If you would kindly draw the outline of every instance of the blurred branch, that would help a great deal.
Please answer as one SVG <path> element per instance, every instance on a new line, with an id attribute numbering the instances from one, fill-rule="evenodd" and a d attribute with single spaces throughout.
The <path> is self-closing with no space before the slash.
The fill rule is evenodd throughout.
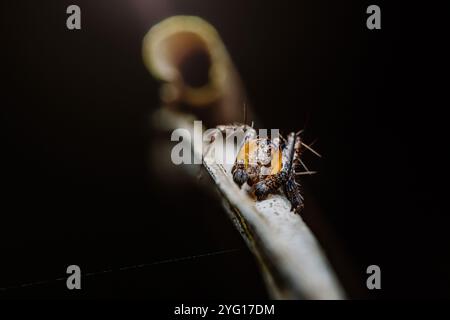
<path id="1" fill-rule="evenodd" d="M 199 118 L 209 125 L 225 124 L 240 120 L 244 94 L 238 76 L 218 35 L 214 28 L 199 18 L 182 16 L 169 18 L 152 28 L 144 39 L 144 61 L 154 76 L 164 81 L 165 90 L 162 94 L 163 107 L 154 114 L 154 125 L 160 130 L 167 131 L 179 128 L 187 129 L 192 134 L 183 139 L 193 139 L 193 120 Z M 300 216 L 290 211 L 290 203 L 283 194 L 270 195 L 266 200 L 256 201 L 247 195 L 246 190 L 240 189 L 234 182 L 230 174 L 231 166 L 219 164 L 208 151 L 208 144 L 198 145 L 190 141 L 193 148 L 194 156 L 203 160 L 203 169 L 207 171 L 225 209 L 259 263 L 265 281 L 272 297 L 287 299 L 344 299 L 344 293 L 334 273 L 317 241 Z M 204 78 L 208 81 L 195 88 L 185 80 L 191 77 L 185 74 L 180 66 L 192 57 L 193 52 L 198 53 L 199 49 L 205 51 L 210 58 L 210 64 L 205 77 L 201 76 L 196 79 Z M 227 141 L 226 150 L 236 156 L 233 141 Z M 182 110 L 180 106 L 188 104 L 189 109 Z M 201 72 L 203 68 L 193 69 Z M 169 140 L 160 142 L 168 144 Z"/>

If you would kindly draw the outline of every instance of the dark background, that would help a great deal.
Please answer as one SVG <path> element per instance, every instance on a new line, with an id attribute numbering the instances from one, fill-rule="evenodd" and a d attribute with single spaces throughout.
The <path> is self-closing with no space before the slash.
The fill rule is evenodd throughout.
<path id="1" fill-rule="evenodd" d="M 267 298 L 255 261 L 221 208 L 199 188 L 163 188 L 150 169 L 158 164 L 149 162 L 152 133 L 149 122 L 150 114 L 158 105 L 158 86 L 144 67 L 141 57 L 141 39 L 153 24 L 173 14 L 191 14 L 203 17 L 218 29 L 242 78 L 254 109 L 268 127 L 294 131 L 306 125 L 307 140 L 319 139 L 315 146 L 325 157 L 312 163 L 320 174 L 305 181 L 311 196 L 320 205 L 321 217 L 304 216 L 321 241 L 351 298 L 450 298 L 449 220 L 445 197 L 446 116 L 448 81 L 442 62 L 446 40 L 439 5 L 399 2 L 392 4 L 376 1 L 382 11 L 382 30 L 370 31 L 365 27 L 368 2 L 360 1 L 110 1 L 14 1 L 1 2 L 1 60 L 2 64 L 1 133 L 0 289 L 3 297 L 50 297 L 237 298 Z M 84 277 L 81 291 L 68 291 L 60 278 L 69 264 L 79 264 L 83 273 L 115 270 Z M 382 271 L 382 290 L 372 293 L 365 288 L 366 269 L 369 264 L 378 264 Z M 66 7 L 72 3 L 82 7 L 82 31 L 66 30 Z M 158 265 L 154 262 L 230 249 L 237 251 Z M 120 267 L 150 263 L 148 266 L 120 271 Z"/>

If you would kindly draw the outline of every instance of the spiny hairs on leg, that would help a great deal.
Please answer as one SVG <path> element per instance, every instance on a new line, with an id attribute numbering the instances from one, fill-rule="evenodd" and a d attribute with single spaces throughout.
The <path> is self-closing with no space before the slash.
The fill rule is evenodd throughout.
<path id="1" fill-rule="evenodd" d="M 284 189 L 285 193 L 291 204 L 291 211 L 293 211 L 296 213 L 300 213 L 304 206 L 304 199 L 302 195 L 301 185 L 297 182 L 293 174 L 290 174 L 289 177 L 284 185 Z"/>
<path id="2" fill-rule="evenodd" d="M 301 159 L 301 156 L 303 152 L 303 147 L 317 155 L 320 156 L 317 152 L 303 142 L 301 138 L 299 133 L 296 134 L 294 149 L 294 154 L 292 158 L 292 164 L 288 180 L 284 186 L 284 190 L 292 206 L 290 209 L 296 213 L 300 213 L 304 206 L 304 199 L 302 193 L 302 186 L 298 180 L 300 175 L 307 174 L 314 174 L 315 172 L 308 169 Z M 307 171 L 301 171 L 302 168 Z"/>
<path id="3" fill-rule="evenodd" d="M 284 190 L 287 197 L 291 203 L 291 210 L 296 213 L 300 213 L 304 206 L 304 199 L 302 195 L 302 191 L 301 186 L 299 182 L 297 182 L 297 174 L 299 170 L 300 166 L 304 166 L 306 170 L 308 170 L 301 160 L 302 146 L 301 138 L 299 133 L 297 133 L 295 138 L 294 149 L 291 166 L 289 173 L 289 176 L 284 186 Z"/>
<path id="4" fill-rule="evenodd" d="M 291 203 L 291 210 L 296 213 L 300 213 L 304 206 L 301 185 L 297 182 L 297 178 L 296 174 L 299 168 L 303 163 L 300 158 L 302 149 L 301 150 L 302 142 L 299 132 L 295 137 L 294 149 L 294 153 L 292 157 L 292 162 L 291 167 L 289 171 L 289 177 L 284 185 L 284 191 L 287 197 Z"/>

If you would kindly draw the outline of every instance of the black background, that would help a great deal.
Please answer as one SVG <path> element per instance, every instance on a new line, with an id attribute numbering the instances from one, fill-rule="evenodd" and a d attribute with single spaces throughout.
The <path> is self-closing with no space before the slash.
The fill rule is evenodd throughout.
<path id="1" fill-rule="evenodd" d="M 89 297 L 211 298 L 267 298 L 256 263 L 218 204 L 196 188 L 167 190 L 152 176 L 148 153 L 153 139 L 148 117 L 158 105 L 158 86 L 144 67 L 141 57 L 141 39 L 153 24 L 173 14 L 201 15 L 218 29 L 243 80 L 254 109 L 268 127 L 294 131 L 306 125 L 308 140 L 318 139 L 316 147 L 325 157 L 313 164 L 321 174 L 304 181 L 323 212 L 320 218 L 304 216 L 325 248 L 351 298 L 423 298 L 450 297 L 449 217 L 443 200 L 446 195 L 445 163 L 446 141 L 447 75 L 442 64 L 447 36 L 442 30 L 441 6 L 398 1 L 396 5 L 377 1 L 382 11 L 382 30 L 369 31 L 365 26 L 369 2 L 359 1 L 110 1 L 15 1 L 1 2 L 2 50 L 1 146 L 0 285 L 0 294 L 9 297 L 66 298 Z M 84 273 L 115 270 L 83 278 L 82 291 L 67 291 L 64 281 L 52 281 L 65 275 L 66 266 L 78 263 Z M 382 271 L 382 290 L 375 292 L 365 289 L 366 269 L 369 264 L 378 264 Z M 66 30 L 66 7 L 72 3 L 82 7 L 82 31 Z M 228 253 L 120 271 L 119 268 L 229 249 L 239 249 Z"/>

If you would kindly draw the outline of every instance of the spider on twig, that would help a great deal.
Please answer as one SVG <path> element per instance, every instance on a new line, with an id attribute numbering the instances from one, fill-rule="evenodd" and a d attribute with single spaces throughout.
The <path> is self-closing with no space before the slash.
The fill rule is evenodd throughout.
<path id="1" fill-rule="evenodd" d="M 302 142 L 301 135 L 302 131 L 295 133 L 293 132 L 288 135 L 286 139 L 282 137 L 273 139 L 257 137 L 254 129 L 247 131 L 242 145 L 239 151 L 232 169 L 233 180 L 241 187 L 246 182 L 251 188 L 251 190 L 258 200 L 263 200 L 270 194 L 276 193 L 281 186 L 291 204 L 291 210 L 296 213 L 300 213 L 304 206 L 304 199 L 302 193 L 302 188 L 299 179 L 299 175 L 308 175 L 317 173 L 308 169 L 301 159 L 302 152 L 305 148 L 320 157 L 320 155 L 308 145 Z M 302 168 L 307 171 L 301 171 Z"/>

